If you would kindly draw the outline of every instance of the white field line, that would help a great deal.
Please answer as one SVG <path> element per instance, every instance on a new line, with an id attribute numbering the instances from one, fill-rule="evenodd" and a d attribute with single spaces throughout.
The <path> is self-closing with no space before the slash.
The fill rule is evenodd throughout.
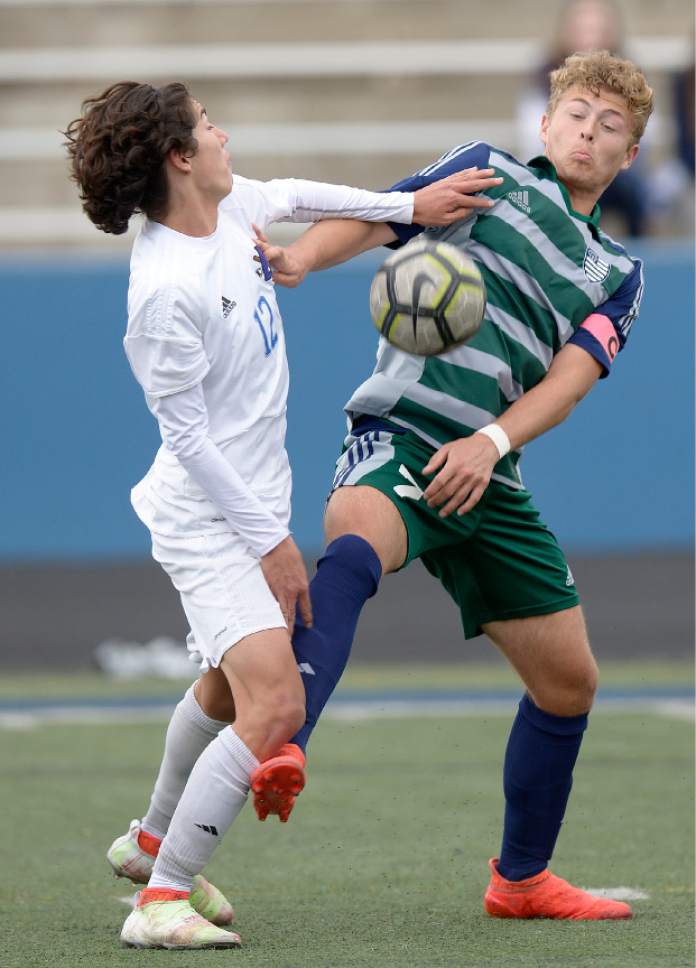
<path id="1" fill-rule="evenodd" d="M 435 700 L 410 700 L 338 701 L 329 705 L 323 715 L 324 719 L 342 722 L 370 721 L 388 718 L 425 718 L 510 717 L 514 712 L 518 698 L 512 696 L 509 700 L 497 699 Z M 36 729 L 47 723 L 70 725 L 98 724 L 132 724 L 167 721 L 174 708 L 174 703 L 150 708 L 126 706 L 105 708 L 97 705 L 81 707 L 49 707 L 39 710 L 0 713 L 0 729 L 20 731 Z M 694 706 L 684 700 L 637 699 L 599 701 L 593 712 L 594 716 L 609 713 L 633 714 L 637 712 L 678 719 L 694 720 Z"/>
<path id="2" fill-rule="evenodd" d="M 650 900 L 650 895 L 644 891 L 634 888 L 621 886 L 613 888 L 584 888 L 586 891 L 594 896 L 614 900 L 623 901 Z"/>
<path id="3" fill-rule="evenodd" d="M 594 896 L 613 900 L 624 901 L 649 900 L 651 896 L 647 893 L 638 889 L 621 886 L 613 888 L 584 888 L 586 891 Z M 130 909 L 134 909 L 137 896 L 137 892 L 131 895 L 117 897 L 118 902 L 126 906 Z"/>
<path id="4" fill-rule="evenodd" d="M 589 893 L 594 896 L 619 901 L 628 901 L 649 900 L 651 895 L 641 890 L 623 886 L 619 887 L 583 888 Z M 137 892 L 131 895 L 117 897 L 118 902 L 133 910 L 136 904 Z"/>
<path id="5" fill-rule="evenodd" d="M 696 710 L 694 704 L 685 700 L 668 700 L 655 702 L 653 712 L 658 715 L 668 718 L 679 719 L 693 722 L 696 718 Z"/>
<path id="6" fill-rule="evenodd" d="M 0 51 L 0 81 L 34 83 L 94 80 L 113 80 L 131 75 L 134 62 L 145 68 L 149 80 L 184 76 L 191 82 L 197 79 L 388 76 L 423 76 L 501 74 L 528 75 L 530 64 L 541 63 L 544 46 L 537 40 L 499 38 L 494 40 L 390 41 L 298 43 L 110 46 L 13 48 Z M 687 66 L 690 61 L 691 40 L 689 36 L 670 35 L 662 37 L 633 37 L 626 50 L 645 70 L 672 70 Z"/>

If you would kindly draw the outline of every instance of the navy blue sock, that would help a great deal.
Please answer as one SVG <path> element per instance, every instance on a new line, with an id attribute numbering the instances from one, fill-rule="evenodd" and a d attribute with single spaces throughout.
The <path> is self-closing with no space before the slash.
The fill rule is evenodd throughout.
<path id="1" fill-rule="evenodd" d="M 366 601 L 376 593 L 381 575 L 381 565 L 377 555 L 369 543 L 356 535 L 344 535 L 331 542 L 318 564 L 316 573 L 309 585 L 313 612 L 313 627 L 305 628 L 298 613 L 292 644 L 305 689 L 307 713 L 305 724 L 291 740 L 304 749 L 318 719 L 341 676 L 348 660 L 359 615 Z"/>
<path id="2" fill-rule="evenodd" d="M 509 738 L 504 763 L 504 790 L 506 803 L 503 839 L 498 870 L 503 877 L 515 881 L 533 876 L 546 868 L 551 857 L 560 830 L 572 784 L 572 774 L 588 719 L 587 713 L 570 717 L 556 716 L 539 709 L 526 694 L 521 701 Z"/>

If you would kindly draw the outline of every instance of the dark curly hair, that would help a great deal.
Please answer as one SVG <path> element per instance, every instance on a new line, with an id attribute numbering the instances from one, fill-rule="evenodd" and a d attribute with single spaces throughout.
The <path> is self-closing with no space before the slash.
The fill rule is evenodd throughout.
<path id="1" fill-rule="evenodd" d="M 71 177 L 78 185 L 84 210 L 92 222 L 102 231 L 119 235 L 125 232 L 132 213 L 141 212 L 152 218 L 160 218 L 167 212 L 168 188 L 164 162 L 170 150 L 175 149 L 189 156 L 195 154 L 198 144 L 192 132 L 197 122 L 190 93 L 182 83 L 171 83 L 159 88 L 144 83 L 121 82 L 111 86 L 100 95 L 83 101 L 81 116 L 70 123 L 63 134 L 70 159 Z"/>

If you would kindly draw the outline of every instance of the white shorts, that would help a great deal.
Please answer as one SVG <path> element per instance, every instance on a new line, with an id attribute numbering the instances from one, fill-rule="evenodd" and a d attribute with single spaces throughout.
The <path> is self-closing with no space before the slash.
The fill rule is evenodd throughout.
<path id="1" fill-rule="evenodd" d="M 185 538 L 173 538 L 152 534 L 152 557 L 162 565 L 179 593 L 191 630 L 186 643 L 192 659 L 201 663 L 201 671 L 218 667 L 225 652 L 242 639 L 266 629 L 288 628 L 279 606 L 267 584 L 258 559 L 251 555 L 244 541 L 238 535 L 231 533 L 214 534 Z"/>
<path id="2" fill-rule="evenodd" d="M 191 631 L 187 639 L 187 646 L 193 660 L 201 662 L 201 671 L 218 667 L 224 653 L 246 636 L 269 629 L 287 627 L 279 605 L 266 582 L 258 559 L 251 554 L 244 541 L 235 533 L 221 533 L 188 537 L 170 537 L 152 533 L 152 554 L 168 574 L 179 594 Z"/>

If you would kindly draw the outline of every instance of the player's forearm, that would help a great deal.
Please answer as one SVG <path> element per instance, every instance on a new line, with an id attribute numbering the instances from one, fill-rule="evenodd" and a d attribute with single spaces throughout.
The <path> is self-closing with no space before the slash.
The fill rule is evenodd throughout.
<path id="1" fill-rule="evenodd" d="M 194 481 L 204 491 L 211 501 L 222 513 L 231 526 L 258 556 L 262 557 L 281 543 L 291 533 L 262 503 L 236 471 L 231 466 L 211 439 L 207 436 L 196 453 L 178 457 L 179 461 Z"/>
<path id="2" fill-rule="evenodd" d="M 306 272 L 326 269 L 348 260 L 361 253 L 392 241 L 396 238 L 394 232 L 384 223 L 344 220 L 327 220 L 314 225 L 288 247 L 288 254 L 299 261 Z"/>
<path id="3" fill-rule="evenodd" d="M 579 347 L 567 346 L 558 354 L 545 378 L 511 405 L 496 421 L 508 436 L 512 449 L 517 449 L 563 422 L 595 383 L 603 370 L 596 360 Z"/>
<path id="4" fill-rule="evenodd" d="M 231 465 L 209 436 L 207 412 L 201 385 L 197 384 L 189 389 L 163 397 L 146 397 L 150 409 L 157 418 L 164 444 L 229 523 L 232 529 L 242 537 L 260 558 L 274 548 L 288 536 L 289 531 L 259 499 L 240 475 Z"/>
<path id="5" fill-rule="evenodd" d="M 374 192 L 354 187 L 295 179 L 288 181 L 292 187 L 292 213 L 288 220 L 299 222 L 312 222 L 334 218 L 362 220 L 372 222 L 393 222 L 405 224 L 412 224 L 414 209 L 414 192 Z"/>

